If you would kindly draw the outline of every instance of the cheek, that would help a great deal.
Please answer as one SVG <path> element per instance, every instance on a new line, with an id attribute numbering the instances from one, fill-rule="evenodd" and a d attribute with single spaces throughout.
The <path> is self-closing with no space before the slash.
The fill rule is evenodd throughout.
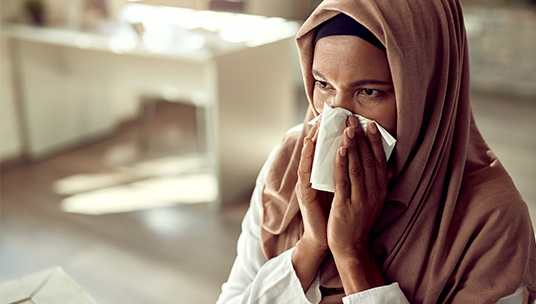
<path id="1" fill-rule="evenodd" d="M 392 135 L 396 137 L 397 114 L 396 107 L 396 100 L 393 98 L 389 98 L 384 100 L 379 104 L 375 106 L 369 107 L 360 107 L 360 109 L 356 109 L 355 113 L 357 113 L 369 119 L 374 120 L 384 128 Z"/>

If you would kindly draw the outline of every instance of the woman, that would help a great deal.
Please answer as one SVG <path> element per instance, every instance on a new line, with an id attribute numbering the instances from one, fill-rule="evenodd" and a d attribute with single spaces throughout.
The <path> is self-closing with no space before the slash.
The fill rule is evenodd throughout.
<path id="1" fill-rule="evenodd" d="M 325 120 L 289 131 L 280 146 L 273 151 L 260 173 L 238 243 L 238 256 L 220 297 L 219 303 L 409 303 L 532 303 L 536 298 L 536 244 L 527 208 L 507 173 L 485 143 L 474 122 L 470 106 L 467 45 L 460 2 L 453 0 L 431 1 L 325 0 L 303 25 L 297 37 L 301 63 L 310 108 L 306 121 L 334 108 L 360 115 L 376 122 L 369 124 L 365 132 L 354 115 L 349 115 L 340 145 L 336 147 L 334 173 L 334 193 L 314 189 L 310 182 L 316 151 L 323 143 L 318 140 Z M 388 162 L 379 130 L 386 131 L 397 138 L 396 148 Z"/>

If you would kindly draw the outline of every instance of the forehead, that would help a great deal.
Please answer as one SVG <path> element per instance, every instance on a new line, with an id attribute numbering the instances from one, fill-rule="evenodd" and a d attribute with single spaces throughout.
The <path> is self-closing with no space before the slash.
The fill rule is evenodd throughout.
<path id="1" fill-rule="evenodd" d="M 334 77 L 336 76 L 348 78 L 357 78 L 361 77 L 374 78 L 387 81 L 391 79 L 386 53 L 370 43 L 356 36 L 346 35 L 338 35 L 336 36 L 329 36 L 322 38 L 317 42 L 314 50 L 313 63 L 313 73 L 320 73 L 328 77 Z"/>

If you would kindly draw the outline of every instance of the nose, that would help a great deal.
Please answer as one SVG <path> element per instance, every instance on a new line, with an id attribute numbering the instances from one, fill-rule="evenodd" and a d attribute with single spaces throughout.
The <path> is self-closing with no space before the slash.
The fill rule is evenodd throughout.
<path id="1" fill-rule="evenodd" d="M 354 106 L 353 101 L 352 94 L 347 93 L 343 92 L 337 92 L 337 93 L 326 101 L 330 107 L 335 108 L 335 107 L 342 108 L 343 108 L 352 112 L 354 111 Z"/>

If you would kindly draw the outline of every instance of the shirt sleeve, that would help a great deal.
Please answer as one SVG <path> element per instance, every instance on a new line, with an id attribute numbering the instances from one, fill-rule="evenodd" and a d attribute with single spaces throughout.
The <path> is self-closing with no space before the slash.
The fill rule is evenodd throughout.
<path id="1" fill-rule="evenodd" d="M 343 298 L 343 304 L 358 304 L 362 303 L 373 304 L 377 303 L 379 304 L 383 303 L 398 304 L 409 304 L 409 302 L 396 282 L 389 285 L 374 288 L 350 295 Z M 499 300 L 496 304 L 523 304 L 523 293 L 526 287 L 522 286 L 512 294 Z"/>
<path id="2" fill-rule="evenodd" d="M 280 255 L 267 261 L 260 241 L 260 228 L 262 216 L 262 192 L 267 172 L 277 152 L 277 148 L 271 153 L 258 176 L 250 204 L 242 223 L 242 231 L 237 244 L 237 255 L 227 282 L 223 284 L 222 291 L 217 302 L 218 304 L 229 303 L 318 303 L 321 298 L 318 277 L 313 283 L 308 292 L 304 293 L 299 280 L 294 270 L 291 259 L 293 248 L 284 252 Z"/>
<path id="3" fill-rule="evenodd" d="M 525 286 L 521 286 L 512 294 L 508 296 L 502 298 L 496 303 L 499 304 L 521 304 L 523 303 L 524 295 L 523 293 L 525 289 Z"/>
<path id="4" fill-rule="evenodd" d="M 356 304 L 360 303 L 375 304 L 387 303 L 394 304 L 409 304 L 409 302 L 406 298 L 404 294 L 397 283 L 392 283 L 392 284 L 384 286 L 374 288 L 370 289 L 357 293 L 349 295 L 343 298 L 343 304 Z"/>

